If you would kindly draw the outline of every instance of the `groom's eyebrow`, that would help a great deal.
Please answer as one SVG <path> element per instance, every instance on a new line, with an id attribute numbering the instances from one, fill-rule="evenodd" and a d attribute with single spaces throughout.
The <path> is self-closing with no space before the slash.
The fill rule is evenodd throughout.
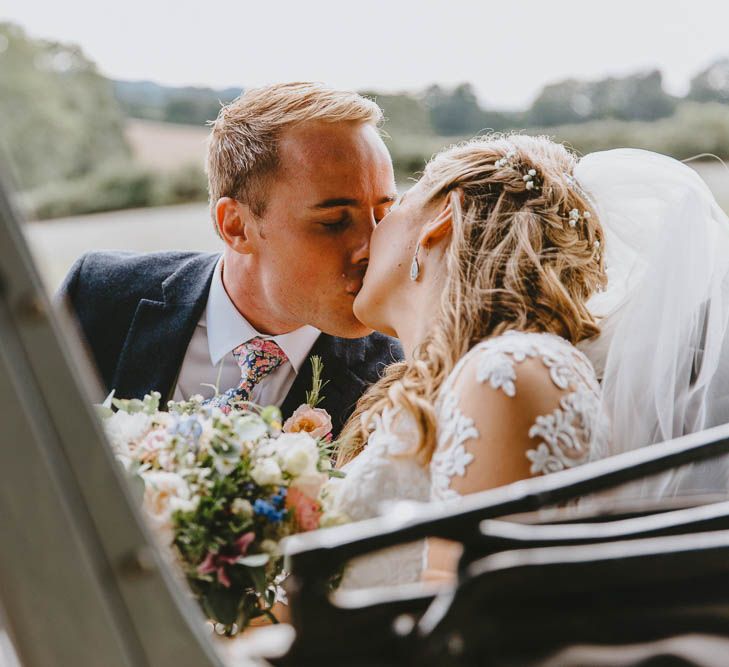
<path id="1" fill-rule="evenodd" d="M 362 204 L 360 200 L 352 198 L 332 198 L 321 201 L 310 208 L 319 209 L 325 209 L 339 207 L 356 207 Z M 382 205 L 396 201 L 397 196 L 393 194 L 384 197 L 377 202 L 376 205 Z"/>

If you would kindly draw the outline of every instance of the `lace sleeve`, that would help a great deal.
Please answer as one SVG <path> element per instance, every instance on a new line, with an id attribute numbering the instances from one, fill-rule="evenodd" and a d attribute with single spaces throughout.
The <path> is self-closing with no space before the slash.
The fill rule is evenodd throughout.
<path id="1" fill-rule="evenodd" d="M 536 474 L 548 473 L 577 465 L 589 459 L 592 442 L 596 435 L 600 401 L 596 381 L 589 362 L 567 341 L 547 334 L 513 333 L 480 344 L 464 357 L 443 387 L 438 405 L 439 427 L 438 444 L 431 462 L 432 496 L 433 500 L 449 500 L 464 494 L 498 486 Z"/>

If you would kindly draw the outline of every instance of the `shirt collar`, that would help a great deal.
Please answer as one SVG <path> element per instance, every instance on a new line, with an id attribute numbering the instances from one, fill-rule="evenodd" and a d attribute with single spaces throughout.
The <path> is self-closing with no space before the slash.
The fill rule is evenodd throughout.
<path id="1" fill-rule="evenodd" d="M 226 292 L 222 280 L 222 256 L 215 268 L 210 288 L 207 306 L 199 324 L 207 328 L 208 348 L 212 365 L 217 366 L 224 357 L 236 347 L 256 337 L 274 340 L 284 352 L 296 373 L 298 373 L 320 333 L 318 329 L 308 325 L 303 326 L 291 332 L 276 336 L 263 335 L 256 330 L 237 309 Z"/>

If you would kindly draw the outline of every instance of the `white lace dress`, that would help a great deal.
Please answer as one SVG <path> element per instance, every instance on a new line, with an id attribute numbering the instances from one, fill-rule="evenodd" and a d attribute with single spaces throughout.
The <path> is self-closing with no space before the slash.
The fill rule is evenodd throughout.
<path id="1" fill-rule="evenodd" d="M 528 359 L 540 359 L 553 384 L 564 392 L 558 406 L 551 413 L 539 416 L 529 430 L 528 436 L 534 440 L 534 447 L 526 452 L 532 475 L 552 472 L 575 466 L 593 459 L 597 452 L 602 452 L 609 437 L 609 425 L 600 410 L 599 386 L 590 363 L 584 355 L 566 340 L 552 334 L 512 332 L 484 341 L 474 347 L 462 358 L 444 383 L 436 407 L 438 422 L 437 445 L 428 469 L 422 468 L 410 454 L 415 445 L 415 426 L 411 416 L 399 410 L 389 410 L 379 417 L 363 451 L 343 468 L 346 478 L 330 481 L 330 506 L 355 521 L 377 516 L 384 501 L 400 499 L 440 502 L 456 500 L 460 494 L 450 486 L 454 477 L 463 477 L 474 456 L 468 449 L 468 442 L 480 436 L 472 417 L 462 412 L 456 382 L 467 365 L 475 370 L 476 380 L 509 397 L 516 396 L 519 386 L 517 375 L 518 364 Z M 414 582 L 420 578 L 423 566 L 424 544 L 418 543 L 384 550 L 353 561 L 346 571 L 342 583 L 342 588 L 362 588 Z"/>

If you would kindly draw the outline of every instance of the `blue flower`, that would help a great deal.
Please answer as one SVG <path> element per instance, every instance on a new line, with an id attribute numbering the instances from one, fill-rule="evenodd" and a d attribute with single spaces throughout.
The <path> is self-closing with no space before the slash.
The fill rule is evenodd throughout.
<path id="1" fill-rule="evenodd" d="M 254 514 L 266 518 L 273 523 L 277 523 L 282 521 L 286 511 L 279 511 L 269 502 L 260 498 L 255 500 L 253 507 Z"/>
<path id="2" fill-rule="evenodd" d="M 287 494 L 287 489 L 284 487 L 279 487 L 279 492 L 271 497 L 271 501 L 273 502 L 276 507 L 281 508 L 285 502 Z"/>
<path id="3" fill-rule="evenodd" d="M 196 448 L 203 431 L 202 426 L 196 417 L 190 416 L 190 417 L 178 419 L 174 424 L 169 427 L 169 432 L 174 435 L 178 435 Z"/>

